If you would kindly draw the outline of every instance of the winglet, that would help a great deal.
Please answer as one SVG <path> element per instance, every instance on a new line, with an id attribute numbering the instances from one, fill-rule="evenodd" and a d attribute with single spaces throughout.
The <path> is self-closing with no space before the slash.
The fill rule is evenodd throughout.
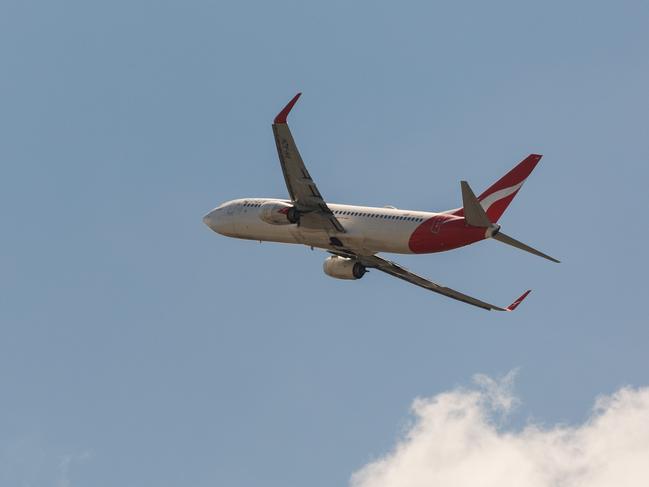
<path id="1" fill-rule="evenodd" d="M 504 310 L 508 311 L 514 311 L 526 297 L 530 294 L 531 290 L 528 290 L 524 293 L 510 305 Z"/>
<path id="2" fill-rule="evenodd" d="M 279 114 L 275 117 L 274 122 L 276 124 L 285 124 L 289 113 L 301 95 L 303 93 L 297 93 L 289 102 Z"/>

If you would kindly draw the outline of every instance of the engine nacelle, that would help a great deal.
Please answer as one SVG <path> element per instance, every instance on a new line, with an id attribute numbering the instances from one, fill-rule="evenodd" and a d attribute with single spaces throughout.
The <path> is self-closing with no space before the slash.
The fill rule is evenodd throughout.
<path id="1" fill-rule="evenodd" d="M 356 260 L 337 256 L 333 256 L 326 259 L 323 265 L 323 270 L 328 276 L 339 279 L 343 279 L 354 280 L 362 278 L 366 271 L 366 267 Z"/>
<path id="2" fill-rule="evenodd" d="M 299 215 L 296 209 L 291 204 L 282 202 L 267 202 L 261 205 L 259 216 L 260 219 L 265 222 L 274 225 L 282 225 L 298 223 L 299 219 Z"/>

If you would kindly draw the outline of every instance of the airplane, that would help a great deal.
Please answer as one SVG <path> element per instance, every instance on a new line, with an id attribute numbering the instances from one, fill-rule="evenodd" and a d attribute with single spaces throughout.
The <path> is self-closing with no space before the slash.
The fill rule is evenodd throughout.
<path id="1" fill-rule="evenodd" d="M 461 181 L 462 208 L 436 213 L 426 211 L 397 209 L 391 206 L 374 207 L 326 203 L 306 168 L 287 124 L 287 116 L 301 95 L 299 92 L 276 116 L 272 126 L 281 167 L 290 199 L 262 198 L 250 197 L 225 202 L 204 216 L 203 221 L 212 230 L 222 235 L 242 239 L 297 244 L 323 249 L 331 254 L 323 264 L 324 273 L 333 278 L 355 280 L 362 278 L 369 269 L 375 269 L 431 291 L 486 310 L 513 311 L 530 294 L 529 289 L 507 307 L 500 307 L 467 295 L 422 277 L 393 262 L 378 256 L 379 252 L 403 254 L 425 254 L 447 251 L 487 239 L 493 239 L 557 263 L 560 261 L 503 233 L 498 221 L 542 156 L 532 153 L 477 198 L 467 181 Z"/>

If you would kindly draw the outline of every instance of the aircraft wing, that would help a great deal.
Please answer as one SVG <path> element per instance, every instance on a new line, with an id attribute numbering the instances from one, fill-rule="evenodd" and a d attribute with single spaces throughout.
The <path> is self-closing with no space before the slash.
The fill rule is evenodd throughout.
<path id="1" fill-rule="evenodd" d="M 370 256 L 363 256 L 347 251 L 331 251 L 331 253 L 344 257 L 353 258 L 357 260 L 366 267 L 376 269 L 420 287 L 465 303 L 488 310 L 509 311 L 513 311 L 527 296 L 532 290 L 528 290 L 509 306 L 504 308 L 480 300 L 426 279 L 416 274 L 411 272 L 395 263 L 374 255 Z"/>
<path id="2" fill-rule="evenodd" d="M 307 228 L 328 230 L 326 231 L 345 233 L 344 229 L 327 205 L 306 168 L 298 150 L 286 121 L 288 114 L 302 93 L 298 93 L 275 118 L 272 126 L 279 158 L 289 195 L 296 208 L 301 214 L 300 225 Z"/>

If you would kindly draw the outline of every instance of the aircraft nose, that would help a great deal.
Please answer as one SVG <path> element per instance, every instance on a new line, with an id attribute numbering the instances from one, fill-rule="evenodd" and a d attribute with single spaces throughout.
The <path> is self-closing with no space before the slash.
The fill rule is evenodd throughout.
<path id="1" fill-rule="evenodd" d="M 219 219 L 218 210 L 213 210 L 206 214 L 203 219 L 204 224 L 217 233 L 219 230 Z"/>

